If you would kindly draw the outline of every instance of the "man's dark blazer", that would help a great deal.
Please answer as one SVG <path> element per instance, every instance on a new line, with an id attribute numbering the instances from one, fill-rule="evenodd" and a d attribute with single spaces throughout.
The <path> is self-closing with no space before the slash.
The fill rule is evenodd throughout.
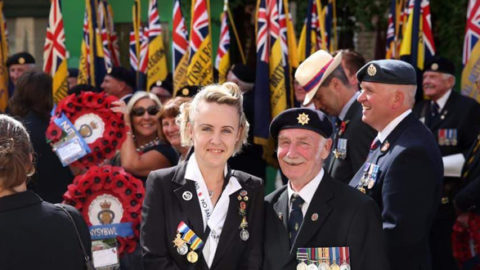
<path id="1" fill-rule="evenodd" d="M 431 109 L 430 105 L 431 101 L 427 100 L 420 103 L 415 106 L 414 112 L 419 119 L 424 119 L 425 125 L 430 129 L 434 136 L 440 149 L 442 156 L 444 156 L 461 153 L 465 156 L 470 148 L 480 128 L 480 105 L 474 99 L 462 95 L 457 92 L 452 91 L 445 105 L 439 114 L 434 119 L 431 115 Z M 438 203 L 440 206 L 433 225 L 431 235 L 431 246 L 433 258 L 433 268 L 440 270 L 456 270 L 457 266 L 452 254 L 451 243 L 451 238 L 452 228 L 456 218 L 454 208 L 452 203 L 457 193 L 462 185 L 459 177 L 444 177 L 441 199 Z M 456 129 L 457 135 L 457 145 L 440 145 L 440 138 L 438 134 L 441 129 Z"/>
<path id="2" fill-rule="evenodd" d="M 351 105 L 346 114 L 344 121 L 348 121 L 345 130 L 341 136 L 339 129 L 335 135 L 334 133 L 332 148 L 336 150 L 338 138 L 347 139 L 347 154 L 345 159 L 340 158 L 336 158 L 332 151 L 329 157 L 325 163 L 326 172 L 333 178 L 342 182 L 348 184 L 355 174 L 360 168 L 365 161 L 368 155 L 370 146 L 376 135 L 376 131 L 361 120 L 362 116 L 362 108 L 360 103 L 355 100 Z"/>
<path id="3" fill-rule="evenodd" d="M 58 207 L 42 200 L 38 195 L 31 191 L 26 191 L 0 198 L 0 270 L 18 270 L 37 269 L 62 270 L 66 269 L 77 270 L 82 270 L 86 269 L 84 258 L 73 224 L 67 215 Z M 80 213 L 72 206 L 64 205 L 75 221 L 83 244 L 91 258 L 91 243 L 89 230 Z"/>
<path id="4" fill-rule="evenodd" d="M 470 163 L 466 162 L 463 168 L 462 173 L 461 188 L 455 197 L 455 204 L 458 209 L 462 211 L 473 211 L 480 214 L 480 132 L 466 157 L 467 161 L 472 160 Z"/>
<path id="5" fill-rule="evenodd" d="M 344 184 L 334 180 L 325 174 L 318 187 L 310 203 L 296 240 L 291 248 L 289 242 L 287 226 L 288 215 L 288 194 L 286 185 L 266 197 L 265 202 L 265 219 L 264 270 L 296 269 L 297 262 L 296 257 L 297 248 L 326 247 L 335 247 L 348 246 L 349 250 L 352 269 L 361 270 L 389 269 L 385 251 L 379 210 L 374 201 L 359 192 Z M 312 220 L 312 214 L 318 214 L 318 220 Z"/>
<path id="6" fill-rule="evenodd" d="M 366 191 L 378 204 L 382 213 L 383 227 L 386 239 L 388 255 L 392 269 L 431 269 L 430 256 L 428 242 L 430 227 L 437 209 L 443 175 L 443 165 L 440 152 L 430 131 L 419 121 L 412 114 L 408 114 L 391 132 L 381 146 L 371 153 L 366 161 L 376 163 L 379 167 L 378 176 L 374 186 Z M 363 174 L 363 169 L 360 169 L 349 184 L 356 187 Z"/>
<path id="7" fill-rule="evenodd" d="M 198 262 L 194 264 L 189 263 L 186 257 L 178 254 L 173 242 L 177 233 L 177 225 L 183 220 L 204 242 L 209 235 L 204 230 L 201 210 L 199 204 L 194 181 L 184 178 L 187 162 L 181 162 L 177 166 L 151 172 L 147 180 L 145 198 L 142 211 L 142 220 L 140 240 L 143 250 L 144 270 L 157 269 L 208 269 L 200 249 L 196 251 L 199 256 Z M 260 269 L 262 261 L 263 217 L 263 189 L 262 180 L 246 173 L 240 171 L 232 170 L 232 176 L 236 177 L 242 188 L 230 195 L 230 202 L 226 218 L 211 269 Z M 248 229 L 250 236 L 247 241 L 241 241 L 239 227 L 242 219 L 239 213 L 239 202 L 237 198 L 241 190 L 246 190 L 248 194 L 247 215 Z M 183 199 L 184 192 L 189 192 L 194 196 L 189 200 Z"/>

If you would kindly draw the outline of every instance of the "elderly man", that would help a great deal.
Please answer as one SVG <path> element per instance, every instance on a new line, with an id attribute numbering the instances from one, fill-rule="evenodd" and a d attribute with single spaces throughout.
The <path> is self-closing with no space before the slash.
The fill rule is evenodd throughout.
<path id="1" fill-rule="evenodd" d="M 357 72 L 358 79 L 361 83 L 361 93 L 357 99 L 361 104 L 363 108 L 362 120 L 374 128 L 378 133 L 372 146 L 368 159 L 349 184 L 370 196 L 378 203 L 382 213 L 383 228 L 386 239 L 388 256 L 392 269 L 431 269 L 430 255 L 428 241 L 429 233 L 434 215 L 438 207 L 438 202 L 442 180 L 443 167 L 439 150 L 431 133 L 423 124 L 414 117 L 411 109 L 414 103 L 416 88 L 416 74 L 414 68 L 408 63 L 397 60 L 377 60 L 368 63 Z"/>
<path id="2" fill-rule="evenodd" d="M 332 116 L 336 117 L 336 126 L 333 138 L 333 151 L 325 163 L 325 168 L 327 173 L 336 180 L 348 184 L 351 179 L 360 168 L 366 159 L 369 152 L 369 146 L 375 136 L 375 130 L 361 121 L 362 113 L 362 107 L 356 100 L 359 93 L 350 83 L 341 64 L 343 52 L 339 52 L 334 58 L 326 51 L 321 50 L 316 52 L 309 57 L 299 66 L 295 75 L 297 80 L 307 92 L 305 97 L 304 104 L 309 104 L 312 100 L 316 108 L 321 110 Z"/>
<path id="3" fill-rule="evenodd" d="M 272 122 L 270 126 L 271 135 L 277 142 L 277 156 L 281 170 L 288 179 L 288 184 L 268 195 L 265 200 L 265 237 L 264 254 L 264 269 L 307 269 L 307 265 L 316 269 L 347 269 L 363 270 L 389 269 L 386 257 L 379 211 L 373 200 L 349 187 L 330 178 L 322 167 L 323 161 L 330 153 L 332 126 L 327 117 L 321 112 L 306 108 L 293 108 L 280 113 Z"/>
<path id="4" fill-rule="evenodd" d="M 134 91 L 135 87 L 135 78 L 133 73 L 122 67 L 113 67 L 107 72 L 101 85 L 101 87 L 108 95 L 112 95 L 127 103 L 131 97 Z"/>
<path id="5" fill-rule="evenodd" d="M 455 68 L 453 63 L 445 58 L 435 56 L 426 65 L 423 75 L 423 86 L 424 94 L 430 99 L 415 105 L 414 113 L 431 131 L 434 135 L 443 157 L 444 171 L 444 180 L 442 197 L 439 202 L 440 208 L 433 225 L 431 239 L 432 256 L 434 269 L 444 269 L 453 270 L 457 268 L 456 263 L 452 256 L 451 241 L 452 226 L 455 220 L 455 215 L 453 205 L 453 200 L 461 184 L 460 173 L 465 160 L 465 156 L 473 143 L 480 128 L 480 105 L 474 99 L 462 95 L 452 89 L 455 84 Z"/>

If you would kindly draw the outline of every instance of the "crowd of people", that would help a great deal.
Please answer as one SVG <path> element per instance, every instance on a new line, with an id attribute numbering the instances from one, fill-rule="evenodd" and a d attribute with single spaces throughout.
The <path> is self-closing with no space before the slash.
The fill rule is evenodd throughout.
<path id="1" fill-rule="evenodd" d="M 438 56 L 429 60 L 420 79 L 411 64 L 398 60 L 376 60 L 366 63 L 362 56 L 354 51 L 342 50 L 333 55 L 321 49 L 304 60 L 294 72 L 295 107 L 283 111 L 272 120 L 269 127 L 283 184 L 270 194 L 265 194 L 266 162 L 262 156 L 262 148 L 253 143 L 255 72 L 244 64 L 232 65 L 225 83 L 202 86 L 186 86 L 174 95 L 170 76 L 147 91 L 135 89 L 135 77 L 126 68 L 114 67 L 106 75 L 99 89 L 86 85 L 75 85 L 76 70 L 70 70 L 70 93 L 76 95 L 84 91 L 104 92 L 117 98 L 111 110 L 122 115 L 126 128 L 125 139 L 114 157 L 104 163 L 122 167 L 145 185 L 145 198 L 142 206 L 139 246 L 133 259 L 120 261 L 120 269 L 338 269 L 346 270 L 427 269 L 477 269 L 480 264 L 478 249 L 460 259 L 458 252 L 452 242 L 455 225 L 472 231 L 472 241 L 478 241 L 473 225 L 479 223 L 480 178 L 480 103 L 455 91 L 455 67 L 449 60 Z M 72 206 L 58 205 L 73 178 L 85 172 L 62 166 L 45 137 L 53 105 L 51 77 L 35 69 L 33 57 L 26 52 L 10 56 L 8 63 L 11 91 L 7 113 L 0 115 L 0 253 L 0 269 L 84 269 L 91 266 L 92 251 L 89 230 L 80 213 Z M 422 81 L 423 98 L 418 100 L 418 81 Z"/>

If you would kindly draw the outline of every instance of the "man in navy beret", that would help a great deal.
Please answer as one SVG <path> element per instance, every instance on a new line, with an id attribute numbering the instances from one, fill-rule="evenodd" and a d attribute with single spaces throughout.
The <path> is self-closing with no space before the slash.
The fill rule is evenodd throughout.
<path id="1" fill-rule="evenodd" d="M 9 77 L 9 96 L 12 96 L 17 81 L 20 76 L 26 71 L 31 69 L 35 67 L 35 60 L 33 56 L 27 52 L 19 52 L 8 57 L 7 62 L 7 66 Z"/>
<path id="2" fill-rule="evenodd" d="M 272 122 L 270 126 L 271 135 L 277 143 L 277 157 L 281 170 L 288 179 L 288 183 L 265 198 L 265 224 L 264 269 L 268 270 L 295 269 L 307 269 L 307 264 L 318 265 L 319 269 L 389 270 L 386 254 L 379 210 L 372 199 L 344 184 L 332 179 L 322 168 L 324 159 L 330 154 L 331 142 L 332 126 L 326 115 L 319 111 L 306 108 L 293 108 L 280 113 Z"/>
<path id="3" fill-rule="evenodd" d="M 438 208 L 443 172 L 443 166 L 439 149 L 431 132 L 419 121 L 414 116 L 411 109 L 415 101 L 416 85 L 416 72 L 410 64 L 397 60 L 379 60 L 369 62 L 358 71 L 357 76 L 361 84 L 361 93 L 357 99 L 361 104 L 363 109 L 362 121 L 373 127 L 378 133 L 371 147 L 371 151 L 365 163 L 349 184 L 372 197 L 378 204 L 382 213 L 383 229 L 386 240 L 388 257 L 392 269 L 432 269 L 431 264 L 428 238 L 434 216 Z"/>
<path id="4" fill-rule="evenodd" d="M 127 103 L 131 97 L 134 91 L 135 87 L 135 78 L 133 73 L 122 67 L 114 67 L 108 70 L 101 85 L 101 87 L 108 95 L 112 95 L 117 97 L 121 100 Z"/>
<path id="5" fill-rule="evenodd" d="M 445 269 L 452 270 L 457 269 L 456 263 L 453 257 L 451 246 L 451 237 L 452 229 L 455 219 L 453 200 L 461 184 L 460 173 L 465 160 L 465 156 L 480 130 L 480 105 L 476 101 L 453 90 L 455 83 L 455 68 L 453 63 L 445 58 L 436 56 L 426 63 L 423 75 L 423 88 L 425 96 L 430 99 L 418 103 L 414 108 L 414 113 L 433 133 L 442 154 L 444 167 L 444 180 L 442 196 L 439 202 L 440 207 L 432 228 L 431 242 L 433 265 L 433 269 Z"/>

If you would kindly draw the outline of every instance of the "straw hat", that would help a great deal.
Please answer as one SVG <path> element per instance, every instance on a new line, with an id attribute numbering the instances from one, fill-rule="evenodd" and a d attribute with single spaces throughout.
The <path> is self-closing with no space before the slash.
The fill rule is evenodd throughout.
<path id="1" fill-rule="evenodd" d="M 295 78 L 304 89 L 307 93 L 304 100 L 303 105 L 309 104 L 312 100 L 319 87 L 323 82 L 331 73 L 336 68 L 341 64 L 342 53 L 338 53 L 334 58 L 328 52 L 323 50 L 319 50 L 305 59 L 302 63 L 297 69 L 295 73 Z"/>

